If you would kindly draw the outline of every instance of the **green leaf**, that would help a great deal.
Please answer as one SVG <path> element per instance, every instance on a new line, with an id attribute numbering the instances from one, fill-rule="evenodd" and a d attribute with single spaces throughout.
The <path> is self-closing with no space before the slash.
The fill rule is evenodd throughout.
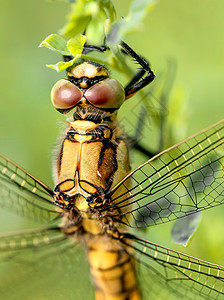
<path id="1" fill-rule="evenodd" d="M 50 34 L 44 41 L 43 40 L 39 46 L 40 47 L 45 47 L 47 48 L 63 55 L 71 55 L 67 48 L 67 42 L 64 38 L 57 34 Z"/>
<path id="2" fill-rule="evenodd" d="M 103 43 L 105 35 L 105 27 L 104 25 L 107 19 L 107 18 L 106 14 L 102 11 L 101 11 L 96 15 L 98 16 L 93 17 L 86 30 L 86 34 L 89 45 L 90 44 L 98 45 Z"/>
<path id="3" fill-rule="evenodd" d="M 81 55 L 76 55 L 73 59 L 67 62 L 61 62 L 63 61 L 56 63 L 58 64 L 46 65 L 46 66 L 57 71 L 58 72 L 64 71 L 65 70 L 69 67 L 73 65 L 77 59 L 79 59 Z"/>
<path id="4" fill-rule="evenodd" d="M 110 24 L 116 20 L 116 13 L 115 9 L 111 0 L 78 0 L 73 4 L 71 6 L 71 11 L 68 16 L 68 21 L 65 26 L 61 29 L 60 34 L 61 34 L 69 38 L 71 38 L 78 34 L 85 32 L 88 38 L 88 42 L 95 44 L 102 43 L 105 34 L 104 30 L 104 26 L 106 19 L 110 20 Z"/>
<path id="5" fill-rule="evenodd" d="M 176 243 L 186 246 L 188 245 L 190 240 L 193 236 L 196 230 L 197 229 L 201 219 L 201 215 L 200 212 L 197 212 L 182 218 L 179 219 L 174 223 L 171 233 L 172 240 Z"/>
<path id="6" fill-rule="evenodd" d="M 78 34 L 82 34 L 85 30 L 87 26 L 91 19 L 90 16 L 81 16 L 75 18 L 66 24 L 59 32 L 61 34 L 69 38 L 71 38 Z"/>
<path id="7" fill-rule="evenodd" d="M 124 37 L 127 33 L 133 32 L 139 30 L 142 26 L 143 19 L 144 19 L 154 6 L 156 1 L 152 0 L 133 0 L 131 5 L 130 7 L 129 14 L 124 19 L 116 21 L 113 25 L 110 33 L 107 40 L 108 40 L 109 44 L 115 44 L 120 42 Z"/>
<path id="8" fill-rule="evenodd" d="M 100 8 L 99 7 L 98 2 L 94 1 L 81 0 L 77 0 L 74 4 L 71 5 L 71 11 L 68 16 L 68 21 L 66 25 L 60 30 L 60 34 L 61 34 L 69 38 L 71 38 L 78 34 L 82 34 L 85 30 L 91 20 L 91 18 L 97 14 Z"/>
<path id="9" fill-rule="evenodd" d="M 106 14 L 108 19 L 110 19 L 111 22 L 114 22 L 115 21 L 117 17 L 116 15 L 116 11 L 112 1 L 110 0 L 100 0 L 99 3 L 99 5 L 101 9 L 102 12 L 103 10 Z"/>
<path id="10" fill-rule="evenodd" d="M 82 53 L 83 47 L 86 41 L 86 36 L 80 34 L 76 36 L 75 37 L 70 39 L 67 43 L 67 47 L 69 51 L 74 57 L 79 54 L 81 55 Z"/>
<path id="11" fill-rule="evenodd" d="M 85 44 L 86 38 L 85 36 L 80 34 L 66 42 L 66 40 L 60 36 L 55 34 L 52 34 L 43 41 L 40 46 L 42 47 L 44 46 L 50 49 L 63 55 L 66 55 L 73 56 L 75 57 L 71 60 L 67 62 L 63 62 L 61 61 L 56 64 L 48 65 L 46 66 L 48 67 L 60 72 L 66 69 L 74 64 L 77 59 L 81 57 L 82 52 L 84 44 Z"/>

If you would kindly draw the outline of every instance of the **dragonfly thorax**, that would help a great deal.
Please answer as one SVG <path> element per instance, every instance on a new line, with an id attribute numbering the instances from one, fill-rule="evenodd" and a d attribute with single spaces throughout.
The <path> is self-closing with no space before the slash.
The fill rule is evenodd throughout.
<path id="1" fill-rule="evenodd" d="M 130 169 L 128 151 L 123 133 L 116 121 L 109 117 L 111 114 L 106 114 L 109 120 L 98 123 L 96 115 L 92 120 L 86 119 L 77 119 L 72 122 L 68 122 L 68 126 L 65 132 L 59 151 L 54 168 L 56 186 L 55 191 L 60 194 L 60 200 L 66 204 L 73 203 L 74 207 L 80 211 L 86 212 L 90 209 L 102 207 L 107 201 L 104 196 L 109 190 L 113 186 L 126 176 Z M 91 116 L 91 111 L 85 112 L 87 116 Z M 81 111 L 84 115 L 84 112 L 81 108 L 78 115 L 81 116 Z"/>

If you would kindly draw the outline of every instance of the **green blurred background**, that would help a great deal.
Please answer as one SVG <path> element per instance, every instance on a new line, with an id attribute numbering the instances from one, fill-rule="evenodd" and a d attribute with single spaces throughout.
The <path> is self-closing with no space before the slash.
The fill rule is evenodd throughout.
<path id="1" fill-rule="evenodd" d="M 50 101 L 50 90 L 54 83 L 64 75 L 58 74 L 54 71 L 45 67 L 46 63 L 55 63 L 60 59 L 57 55 L 46 49 L 38 49 L 38 44 L 48 35 L 57 31 L 64 23 L 69 7 L 66 3 L 58 2 L 53 3 L 41 0 L 25 0 L 15 1 L 1 0 L 0 21 L 0 35 L 1 87 L 0 92 L 1 106 L 0 115 L 1 147 L 0 151 L 34 175 L 53 187 L 51 176 L 51 155 L 61 124 L 62 117 L 53 108 Z M 170 58 L 177 62 L 177 72 L 175 80 L 175 86 L 184 90 L 189 109 L 187 136 L 223 118 L 224 114 L 224 74 L 223 70 L 224 62 L 224 2 L 219 0 L 168 0 L 160 0 L 152 12 L 148 15 L 140 32 L 131 34 L 125 39 L 136 51 L 148 59 L 157 77 L 167 66 L 167 62 Z M 170 242 L 170 229 L 172 225 L 159 226 L 152 229 L 150 239 L 154 241 L 173 248 L 217 263 L 224 264 L 224 238 L 223 234 L 224 222 L 224 209 L 220 207 L 203 213 L 203 219 L 194 239 L 187 249 L 177 246 Z M 113 0 L 119 16 L 126 16 L 130 1 Z M 7 226 L 2 212 L 1 232 L 5 230 Z M 13 228 L 13 220 L 7 220 L 8 224 Z"/>

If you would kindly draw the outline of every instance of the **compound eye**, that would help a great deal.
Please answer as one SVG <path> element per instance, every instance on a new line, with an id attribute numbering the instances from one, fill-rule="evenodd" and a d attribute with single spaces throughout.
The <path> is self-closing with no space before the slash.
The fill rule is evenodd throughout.
<path id="1" fill-rule="evenodd" d="M 110 109 L 117 109 L 121 106 L 125 99 L 125 92 L 123 87 L 117 80 L 108 78 L 102 81 L 101 81 L 93 86 L 87 90 L 85 94 L 85 98 L 93 105 L 100 108 Z"/>
<path id="2" fill-rule="evenodd" d="M 51 91 L 51 99 L 53 104 L 56 109 L 67 109 L 72 107 L 76 105 L 81 99 L 83 95 L 83 93 L 77 86 L 73 84 L 69 81 L 65 79 L 61 79 L 54 85 Z"/>

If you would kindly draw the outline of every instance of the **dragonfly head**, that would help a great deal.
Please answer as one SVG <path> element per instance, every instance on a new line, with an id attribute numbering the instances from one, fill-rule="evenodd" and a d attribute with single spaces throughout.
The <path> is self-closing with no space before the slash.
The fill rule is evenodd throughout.
<path id="1" fill-rule="evenodd" d="M 101 110 L 116 110 L 120 108 L 125 99 L 125 92 L 123 86 L 115 79 L 110 78 L 107 70 L 104 66 L 91 62 L 86 62 L 86 61 L 71 67 L 68 71 L 68 78 L 59 80 L 52 89 L 51 94 L 51 99 L 54 106 L 60 113 L 66 113 L 75 107 L 80 106 L 85 106 L 90 105 Z"/>

